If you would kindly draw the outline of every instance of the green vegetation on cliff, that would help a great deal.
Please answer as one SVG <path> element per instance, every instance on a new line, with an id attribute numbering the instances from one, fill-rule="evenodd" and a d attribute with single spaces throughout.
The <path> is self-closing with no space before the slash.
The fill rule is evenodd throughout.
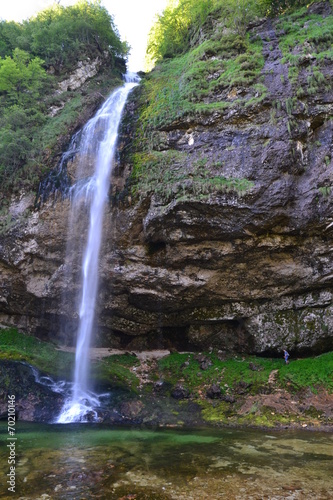
<path id="1" fill-rule="evenodd" d="M 197 355 L 193 354 L 174 354 L 159 360 L 160 377 L 172 387 L 180 386 L 183 394 L 198 403 L 202 409 L 202 416 L 205 421 L 212 424 L 253 425 L 268 427 L 298 425 L 306 427 L 310 424 L 315 426 L 331 423 L 331 411 L 325 412 L 325 404 L 332 400 L 333 384 L 333 352 L 327 353 L 316 357 L 292 360 L 287 366 L 282 359 L 273 359 L 250 356 L 230 356 L 225 358 L 215 352 Z"/>
<path id="2" fill-rule="evenodd" d="M 162 14 L 158 16 L 157 20 L 150 32 L 147 49 L 147 57 L 148 63 L 153 64 L 167 58 L 172 58 L 189 50 L 196 44 L 201 43 L 202 29 L 208 26 L 214 29 L 222 26 L 224 33 L 231 32 L 244 39 L 249 23 L 260 17 L 270 15 L 274 16 L 291 11 L 309 3 L 304 0 L 261 0 L 257 2 L 250 0 L 169 0 L 168 4 Z"/>
<path id="3" fill-rule="evenodd" d="M 201 154 L 199 158 L 168 144 L 167 132 L 177 127 L 188 128 L 181 147 L 195 143 L 191 131 L 191 124 L 210 120 L 212 116 L 227 113 L 238 105 L 254 105 L 266 96 L 266 88 L 259 79 L 264 63 L 261 39 L 250 38 L 241 22 L 246 24 L 255 17 L 258 10 L 252 2 L 213 2 L 192 0 L 188 2 L 170 3 L 151 31 L 148 46 L 148 54 L 152 60 L 158 62 L 157 66 L 145 77 L 141 86 L 140 113 L 136 130 L 137 137 L 132 150 L 136 151 L 132 158 L 133 168 L 131 180 L 133 194 L 145 197 L 153 194 L 164 204 L 174 200 L 202 200 L 217 195 L 232 193 L 240 196 L 250 191 L 254 183 L 245 178 L 222 175 L 223 163 L 217 159 L 213 160 Z M 236 10 L 240 13 L 241 21 L 237 21 Z M 246 99 L 240 89 L 246 89 Z"/>
<path id="4" fill-rule="evenodd" d="M 259 75 L 264 63 L 262 52 L 262 45 L 260 40 L 251 41 L 248 37 L 242 38 L 235 32 L 221 37 L 221 32 L 215 32 L 212 36 L 185 54 L 164 62 L 148 75 L 143 84 L 143 90 L 146 101 L 141 117 L 145 130 L 161 127 L 165 129 L 175 121 L 180 119 L 193 118 L 203 113 L 209 114 L 217 110 L 222 110 L 231 106 L 234 100 L 222 99 L 220 95 L 223 91 L 236 86 L 250 87 Z"/>
<path id="5" fill-rule="evenodd" d="M 180 152 L 163 142 L 163 135 L 181 123 L 188 124 L 188 135 L 184 138 L 190 146 L 193 141 L 191 134 L 191 123 L 208 119 L 215 113 L 222 113 L 245 101 L 241 94 L 233 94 L 232 89 L 238 87 L 246 88 L 255 102 L 265 97 L 266 89 L 258 79 L 264 64 L 261 39 L 251 39 L 241 28 L 229 25 L 233 18 L 232 2 L 227 18 L 221 2 L 180 2 L 176 7 L 169 6 L 160 18 L 151 32 L 148 51 L 153 60 L 160 62 L 153 71 L 146 76 L 142 84 L 140 102 L 142 103 L 134 148 L 137 152 L 132 158 L 133 164 L 132 181 L 134 194 L 147 195 L 154 193 L 163 203 L 168 203 L 174 198 L 181 200 L 200 200 L 215 195 L 231 192 L 241 195 L 251 190 L 254 184 L 247 179 L 220 175 L 222 165 L 217 159 L 212 166 L 206 157 L 190 158 L 187 152 Z M 171 37 L 171 33 L 176 31 L 175 22 L 180 31 L 178 44 L 177 37 Z"/>
<path id="6" fill-rule="evenodd" d="M 333 16 L 328 16 L 325 18 L 315 13 L 311 14 L 307 13 L 307 9 L 304 8 L 280 18 L 277 27 L 283 33 L 280 38 L 279 46 L 283 55 L 282 61 L 288 64 L 289 68 L 288 73 L 289 78 L 296 91 L 297 98 L 316 94 L 321 87 L 330 92 L 332 86 L 332 79 L 331 75 L 324 75 L 323 71 L 327 60 L 333 61 L 333 50 L 332 46 L 333 38 Z M 306 72 L 306 85 L 300 83 L 300 72 Z"/>
<path id="7" fill-rule="evenodd" d="M 315 3 L 309 8 L 303 0 L 273 2 L 268 0 L 255 3 L 250 0 L 209 1 L 205 0 L 179 0 L 178 2 L 170 1 L 166 9 L 158 18 L 150 33 L 147 52 L 148 58 L 156 67 L 144 77 L 141 85 L 134 143 L 128 149 L 133 167 L 131 179 L 132 195 L 145 197 L 153 195 L 158 203 L 165 204 L 175 200 L 201 200 L 230 193 L 243 196 L 253 192 L 254 183 L 250 179 L 227 173 L 230 158 L 221 151 L 234 151 L 235 155 L 245 155 L 242 144 L 222 144 L 219 157 L 209 155 L 210 146 L 201 140 L 199 131 L 214 124 L 218 127 L 224 122 L 253 121 L 258 109 L 270 109 L 270 125 L 283 125 L 291 139 L 295 139 L 298 133 L 297 115 L 308 110 L 308 104 L 301 99 L 314 96 L 317 91 L 329 92 L 332 87 L 332 77 L 325 68 L 325 61 L 332 61 L 333 18 L 329 4 L 322 3 L 318 11 Z M 331 157 L 326 155 L 325 162 L 329 163 Z M 277 92 L 277 99 L 271 95 Z M 267 148 L 268 140 L 262 146 Z"/>
<path id="8" fill-rule="evenodd" d="M 49 158 L 59 154 L 80 121 L 80 114 L 85 122 L 84 108 L 100 100 L 102 94 L 118 83 L 128 49 L 127 45 L 121 42 L 112 18 L 99 1 L 80 0 L 77 4 L 66 8 L 57 4 L 41 12 L 29 20 L 20 23 L 0 21 L 0 182 L 2 186 L 1 199 L 17 189 L 35 189 L 40 179 L 52 165 L 48 165 Z M 100 77 L 96 84 L 87 84 L 83 91 L 59 90 L 58 84 L 67 78 L 76 68 L 79 61 L 90 62 L 98 58 L 104 61 L 104 70 L 109 81 L 105 83 Z"/>
<path id="9" fill-rule="evenodd" d="M 162 203 L 166 204 L 174 200 L 180 201 L 191 200 L 203 200 L 208 198 L 211 194 L 232 193 L 242 194 L 250 191 L 254 183 L 246 179 L 238 178 L 226 177 L 219 175 L 213 175 L 205 166 L 208 160 L 204 157 L 191 163 L 190 169 L 186 169 L 186 154 L 174 150 L 160 152 L 154 151 L 147 153 L 136 153 L 133 157 L 133 168 L 132 179 L 134 183 L 134 193 L 143 198 L 153 194 L 159 197 Z"/>

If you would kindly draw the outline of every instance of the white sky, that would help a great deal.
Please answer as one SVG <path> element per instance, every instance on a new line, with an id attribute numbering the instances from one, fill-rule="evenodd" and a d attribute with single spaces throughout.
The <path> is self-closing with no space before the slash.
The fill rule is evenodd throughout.
<path id="1" fill-rule="evenodd" d="M 144 59 L 146 48 L 148 33 L 153 22 L 156 13 L 160 13 L 166 6 L 167 0 L 102 0 L 102 5 L 113 15 L 115 23 L 118 28 L 122 40 L 126 40 L 132 48 L 128 63 L 129 70 L 134 71 L 144 70 Z M 14 20 L 18 22 L 27 19 L 41 10 L 54 3 L 53 0 L 1 0 L 0 13 L 0 18 L 7 20 Z M 65 6 L 74 4 L 77 0 L 60 0 L 60 4 Z"/>

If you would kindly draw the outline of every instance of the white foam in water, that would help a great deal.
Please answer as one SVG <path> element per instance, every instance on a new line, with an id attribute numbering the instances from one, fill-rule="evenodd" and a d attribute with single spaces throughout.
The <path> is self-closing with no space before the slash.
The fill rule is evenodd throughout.
<path id="1" fill-rule="evenodd" d="M 80 320 L 77 338 L 74 381 L 70 396 L 66 401 L 60 415 L 57 420 L 58 423 L 85 422 L 98 419 L 96 408 L 100 407 L 100 400 L 103 395 L 98 395 L 92 392 L 89 386 L 89 351 L 93 327 L 98 280 L 98 268 L 99 254 L 102 236 L 103 215 L 109 189 L 109 179 L 117 140 L 118 128 L 122 112 L 129 93 L 133 87 L 137 85 L 139 78 L 136 74 L 125 74 L 125 82 L 124 86 L 114 91 L 94 117 L 87 123 L 83 130 L 79 150 L 81 158 L 85 159 L 93 154 L 95 159 L 95 170 L 94 175 L 83 183 L 78 183 L 77 190 L 72 193 L 73 204 L 82 202 L 82 196 L 90 209 L 90 218 L 88 236 L 82 264 L 82 291 L 79 315 Z"/>
<path id="2" fill-rule="evenodd" d="M 28 366 L 31 370 L 34 376 L 36 383 L 38 383 L 49 388 L 52 392 L 63 394 L 68 393 L 69 389 L 73 384 L 69 382 L 63 381 L 54 381 L 50 376 L 40 375 L 40 372 L 34 367 L 28 364 L 29 363 L 22 362 L 23 365 Z"/>
<path id="3" fill-rule="evenodd" d="M 86 422 L 93 421 L 97 421 L 98 415 L 96 408 L 100 407 L 100 399 L 98 395 L 87 391 L 79 393 L 73 386 L 73 391 L 71 396 L 67 399 L 63 407 L 60 415 L 57 420 L 57 423 Z"/>

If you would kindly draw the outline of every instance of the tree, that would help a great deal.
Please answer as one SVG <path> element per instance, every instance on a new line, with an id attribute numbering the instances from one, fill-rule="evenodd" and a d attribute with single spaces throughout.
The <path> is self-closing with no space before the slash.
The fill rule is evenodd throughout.
<path id="1" fill-rule="evenodd" d="M 169 58 L 184 52 L 189 46 L 191 35 L 194 31 L 204 23 L 209 13 L 215 9 L 218 0 L 169 0 L 166 8 L 158 17 L 149 34 L 148 39 L 147 51 L 148 59 L 154 63 L 164 58 Z"/>
<path id="2" fill-rule="evenodd" d="M 23 31 L 23 27 L 19 24 L 12 21 L 10 22 L 0 21 L 0 57 L 4 58 L 11 55 L 13 51 L 17 46 L 17 40 L 21 35 Z"/>
<path id="3" fill-rule="evenodd" d="M 20 24 L 0 22 L 0 181 L 3 189 L 17 189 L 25 183 L 31 187 L 37 180 L 43 165 L 42 154 L 46 144 L 44 138 L 50 133 L 45 131 L 52 120 L 49 114 L 50 103 L 55 101 L 59 96 L 55 94 L 53 86 L 57 78 L 48 74 L 47 69 L 53 66 L 58 74 L 64 73 L 63 78 L 76 67 L 78 61 L 109 54 L 112 60 L 118 57 L 123 58 L 128 54 L 128 46 L 121 41 L 111 16 L 98 0 L 80 0 L 76 5 L 66 8 L 58 4 L 41 12 L 34 17 Z M 59 114 L 55 135 L 61 133 L 62 121 L 62 110 Z M 70 123 L 74 124 L 75 120 L 71 115 L 69 106 Z M 70 95 L 66 95 L 63 102 L 70 101 Z M 55 145 L 58 137 L 54 137 Z"/>
<path id="4" fill-rule="evenodd" d="M 113 56 L 126 56 L 129 48 L 122 43 L 112 17 L 105 8 L 101 6 L 100 0 L 91 1 L 81 0 L 73 6 L 67 7 L 55 5 L 43 11 L 29 21 L 27 28 L 30 34 L 32 52 L 42 58 L 47 66 L 53 66 L 58 74 L 72 66 L 79 60 L 89 57 L 96 57 L 106 52 Z"/>
<path id="5" fill-rule="evenodd" d="M 42 66 L 44 61 L 37 57 L 33 58 L 26 52 L 20 49 L 16 48 L 13 53 L 13 57 L 6 56 L 4 59 L 0 58 L 0 92 L 6 93 L 11 102 L 26 102 L 39 95 L 39 91 L 47 77 L 46 73 Z"/>

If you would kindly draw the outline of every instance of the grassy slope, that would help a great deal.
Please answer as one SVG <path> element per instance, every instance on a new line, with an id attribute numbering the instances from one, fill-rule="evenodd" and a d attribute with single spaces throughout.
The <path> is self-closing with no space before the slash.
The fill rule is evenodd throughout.
<path id="1" fill-rule="evenodd" d="M 73 353 L 61 351 L 53 344 L 41 341 L 37 338 L 19 333 L 17 330 L 12 328 L 0 330 L 0 360 L 3 359 L 14 361 L 24 361 L 34 366 L 40 370 L 54 377 L 62 379 L 71 380 L 73 372 L 75 357 Z M 93 376 L 98 384 L 104 387 L 109 385 L 118 386 L 124 386 L 135 389 L 138 384 L 138 381 L 128 368 L 138 363 L 137 359 L 130 356 L 123 355 L 114 358 L 113 364 L 108 357 L 99 362 L 94 363 L 92 368 Z"/>
<path id="2" fill-rule="evenodd" d="M 322 412 L 314 407 L 300 416 L 293 413 L 293 409 L 287 402 L 283 411 L 276 412 L 264 404 L 259 405 L 255 398 L 263 394 L 277 394 L 282 390 L 284 395 L 290 395 L 294 398 L 308 390 L 312 394 L 333 393 L 333 352 L 307 359 L 291 360 L 290 364 L 285 365 L 283 359 L 274 359 L 245 356 L 221 357 L 221 353 L 213 352 L 199 355 L 191 353 L 174 353 L 160 359 L 157 363 L 145 364 L 144 371 L 149 370 L 148 382 L 142 384 L 140 377 L 140 362 L 136 356 L 127 354 L 110 356 L 92 364 L 92 376 L 100 388 L 118 387 L 129 390 L 135 400 L 139 396 L 142 403 L 150 404 L 151 398 L 167 403 L 174 389 L 180 385 L 188 392 L 189 397 L 178 402 L 180 412 L 190 401 L 201 406 L 203 420 L 211 424 L 243 424 L 273 426 L 280 424 L 288 424 L 294 420 L 300 423 L 312 421 L 313 413 L 318 417 Z M 70 379 L 74 360 L 74 354 L 59 351 L 52 345 L 19 333 L 13 329 L 0 331 L 0 358 L 18 361 L 25 361 L 56 377 Z M 216 399 L 207 398 L 207 391 L 213 384 L 221 389 L 221 397 Z M 162 381 L 167 388 L 162 397 L 160 393 L 154 394 L 156 381 Z M 242 405 L 252 397 L 253 403 L 245 414 L 239 411 Z M 329 419 L 322 418 L 321 423 L 329 423 Z M 274 385 L 269 379 L 274 372 Z M 202 368 L 202 357 L 206 363 L 206 368 Z"/>
<path id="3" fill-rule="evenodd" d="M 255 394 L 264 385 L 268 383 L 268 379 L 272 370 L 277 370 L 278 385 L 293 391 L 308 387 L 315 391 L 323 387 L 333 392 L 333 353 L 328 353 L 312 358 L 294 360 L 286 366 L 283 359 L 261 358 L 253 356 L 233 356 L 228 359 L 220 359 L 215 352 L 205 355 L 211 364 L 206 370 L 201 371 L 195 354 L 173 354 L 161 360 L 159 366 L 162 374 L 173 382 L 182 378 L 185 385 L 192 391 L 202 390 L 213 384 L 219 385 L 225 395 L 234 390 L 239 382 L 249 385 L 249 392 Z M 251 369 L 254 364 L 255 370 Z M 185 361 L 189 363 L 184 366 Z"/>
<path id="4" fill-rule="evenodd" d="M 333 351 L 313 358 L 292 360 L 287 366 L 282 359 L 259 358 L 252 356 L 238 356 L 220 360 L 218 354 L 213 352 L 204 356 L 210 365 L 205 371 L 200 368 L 197 355 L 189 354 L 173 354 L 161 360 L 159 364 L 161 376 L 168 382 L 174 384 L 179 383 L 190 392 L 190 398 L 201 406 L 203 419 L 207 422 L 214 424 L 255 425 L 270 427 L 293 424 L 314 425 L 326 424 L 330 425 L 331 419 L 320 408 L 321 404 L 317 405 L 311 401 L 307 407 L 308 398 L 317 397 L 320 402 L 323 395 L 332 394 L 333 390 Z M 213 384 L 221 390 L 221 397 L 211 399 L 207 397 L 207 391 Z M 305 409 L 298 411 L 303 404 Z"/>

